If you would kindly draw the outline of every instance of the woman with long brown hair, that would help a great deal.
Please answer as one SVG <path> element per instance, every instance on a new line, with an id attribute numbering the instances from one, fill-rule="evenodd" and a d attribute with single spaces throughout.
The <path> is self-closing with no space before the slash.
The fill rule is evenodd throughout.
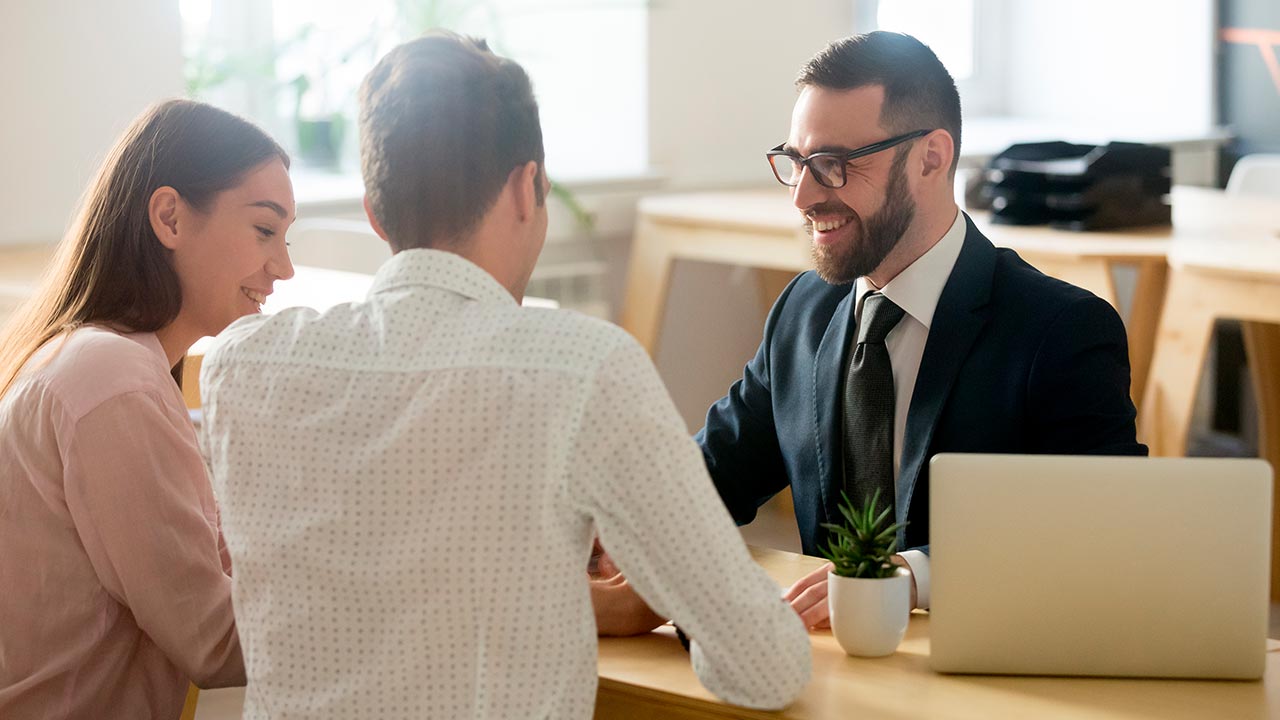
<path id="1" fill-rule="evenodd" d="M 177 718 L 189 680 L 204 688 L 244 684 L 245 673 L 232 612 L 230 564 L 219 530 L 218 511 L 174 372 L 192 343 L 259 309 L 275 280 L 293 275 L 283 236 L 295 213 L 286 153 L 262 131 L 238 117 L 201 103 L 177 100 L 155 105 L 134 122 L 110 152 L 34 298 L 0 331 L 0 588 L 0 718 L 86 717 Z"/>

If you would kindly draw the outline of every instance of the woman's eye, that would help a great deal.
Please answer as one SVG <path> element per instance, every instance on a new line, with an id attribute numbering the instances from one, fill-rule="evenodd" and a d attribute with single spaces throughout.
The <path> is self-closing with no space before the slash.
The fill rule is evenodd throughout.
<path id="1" fill-rule="evenodd" d="M 275 235 L 275 231 L 270 228 L 261 226 L 257 226 L 257 230 L 266 238 L 270 238 Z"/>

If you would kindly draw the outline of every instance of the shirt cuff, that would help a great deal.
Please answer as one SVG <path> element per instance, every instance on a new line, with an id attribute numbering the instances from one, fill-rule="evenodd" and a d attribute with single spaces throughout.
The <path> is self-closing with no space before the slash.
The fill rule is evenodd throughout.
<path id="1" fill-rule="evenodd" d="M 915 579 L 917 595 L 917 607 L 928 610 L 930 606 L 930 589 L 929 556 L 918 550 L 907 550 L 899 553 L 912 572 Z"/>

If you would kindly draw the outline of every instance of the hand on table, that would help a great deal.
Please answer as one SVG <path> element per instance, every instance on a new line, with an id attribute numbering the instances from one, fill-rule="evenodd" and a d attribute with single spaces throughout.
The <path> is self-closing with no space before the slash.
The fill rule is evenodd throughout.
<path id="1" fill-rule="evenodd" d="M 828 562 L 800 579 L 787 589 L 783 597 L 800 616 L 806 627 L 813 629 L 830 629 L 828 597 L 828 574 L 833 567 L 832 563 Z M 917 603 L 917 591 L 914 573 L 911 577 L 910 604 L 914 610 Z M 894 555 L 892 559 L 895 565 L 906 568 L 910 574 L 910 568 L 900 556 Z"/>
<path id="2" fill-rule="evenodd" d="M 595 614 L 598 634 L 602 636 L 623 636 L 643 634 L 663 625 L 667 620 L 654 613 L 629 584 L 608 555 L 599 545 L 597 541 L 593 557 L 596 573 L 589 576 L 592 603 Z"/>

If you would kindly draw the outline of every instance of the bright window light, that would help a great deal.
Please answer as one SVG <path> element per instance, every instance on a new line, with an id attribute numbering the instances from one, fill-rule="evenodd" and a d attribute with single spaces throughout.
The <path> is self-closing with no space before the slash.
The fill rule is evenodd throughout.
<path id="1" fill-rule="evenodd" d="M 957 81 L 968 79 L 974 74 L 974 0 L 880 0 L 877 6 L 877 22 L 879 29 L 905 33 L 915 37 L 929 46 L 936 53 L 943 64 Z"/>
<path id="2" fill-rule="evenodd" d="M 277 134 L 292 149 L 297 149 L 295 123 L 341 115 L 350 130 L 343 144 L 352 156 L 357 89 L 364 75 L 388 49 L 434 25 L 485 38 L 494 51 L 519 61 L 531 76 L 540 107 L 549 173 L 559 181 L 640 175 L 647 170 L 647 0 L 410 0 L 220 0 L 180 0 L 186 46 L 188 86 L 191 94 L 249 116 Z M 352 172 L 358 165 L 354 157 L 344 157 L 342 166 Z"/>

